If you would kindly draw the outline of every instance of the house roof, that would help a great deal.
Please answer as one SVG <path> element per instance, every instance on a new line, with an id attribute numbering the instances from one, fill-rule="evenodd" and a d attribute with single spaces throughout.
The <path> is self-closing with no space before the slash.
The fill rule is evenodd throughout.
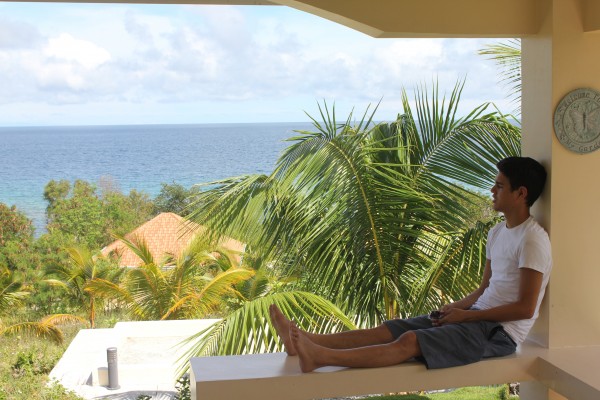
<path id="1" fill-rule="evenodd" d="M 173 255 L 177 257 L 185 250 L 197 235 L 206 232 L 206 228 L 193 222 L 184 219 L 178 215 L 173 213 L 162 213 L 140 226 L 125 236 L 127 240 L 145 243 L 155 261 L 159 262 L 169 255 Z M 119 265 L 125 267 L 137 267 L 142 265 L 142 260 L 120 240 L 116 240 L 101 250 L 104 256 L 112 256 L 119 257 Z M 220 240 L 220 245 L 230 250 L 242 252 L 244 246 L 242 243 L 230 238 L 224 238 Z"/>

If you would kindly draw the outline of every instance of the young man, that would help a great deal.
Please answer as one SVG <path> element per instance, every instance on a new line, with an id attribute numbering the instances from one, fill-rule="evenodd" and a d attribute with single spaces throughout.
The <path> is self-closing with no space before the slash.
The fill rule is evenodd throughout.
<path id="1" fill-rule="evenodd" d="M 552 266 L 549 236 L 530 215 L 530 208 L 542 192 L 546 178 L 546 171 L 536 160 L 524 157 L 510 157 L 497 162 L 498 172 L 492 191 L 494 210 L 504 213 L 504 221 L 492 228 L 488 234 L 486 263 L 481 284 L 474 292 L 457 302 L 444 305 L 435 319 L 424 316 L 403 320 L 399 319 L 387 321 L 376 328 L 356 330 L 326 335 L 302 331 L 286 318 L 276 306 L 272 305 L 270 311 L 271 320 L 289 355 L 298 355 L 302 372 L 309 372 L 326 365 L 353 367 L 379 367 L 398 364 L 415 357 L 424 361 L 428 368 L 441 368 L 468 364 L 484 358 L 512 354 L 527 335 L 537 316 Z"/>

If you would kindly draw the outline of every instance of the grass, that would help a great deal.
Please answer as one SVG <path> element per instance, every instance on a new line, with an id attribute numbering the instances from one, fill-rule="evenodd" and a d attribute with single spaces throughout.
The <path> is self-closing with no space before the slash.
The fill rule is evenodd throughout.
<path id="1" fill-rule="evenodd" d="M 467 387 L 458 389 L 443 393 L 435 393 L 420 395 L 413 394 L 403 395 L 393 395 L 373 397 L 369 399 L 386 400 L 499 400 L 518 399 L 518 396 L 508 396 L 508 385 L 502 385 L 500 386 L 476 387 Z"/>
<path id="2" fill-rule="evenodd" d="M 80 398 L 57 384 L 48 385 L 48 375 L 56 363 L 60 358 L 79 329 L 79 326 L 70 326 L 64 329 L 65 337 L 65 343 L 61 345 L 54 344 L 48 341 L 25 336 L 3 337 L 0 340 L 0 400 L 25 399 L 38 400 L 75 400 Z"/>
<path id="3" fill-rule="evenodd" d="M 0 400 L 82 400 L 82 398 L 58 384 L 49 384 L 48 375 L 60 358 L 80 329 L 85 328 L 80 324 L 61 326 L 65 338 L 64 343 L 59 345 L 46 340 L 24 336 L 0 336 Z M 100 316 L 97 324 L 98 328 L 113 326 L 119 319 L 114 316 Z M 10 318 L 4 318 L 2 322 L 11 323 Z"/>

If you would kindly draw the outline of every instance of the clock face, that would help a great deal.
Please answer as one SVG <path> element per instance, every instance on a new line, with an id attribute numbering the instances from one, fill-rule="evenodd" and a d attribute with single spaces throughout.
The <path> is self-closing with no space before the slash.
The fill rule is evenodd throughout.
<path id="1" fill-rule="evenodd" d="M 555 110 L 554 119 L 554 125 L 555 133 L 558 139 L 565 147 L 574 152 L 582 154 L 588 153 L 597 150 L 600 146 L 600 92 L 592 89 L 585 88 L 583 89 L 577 89 L 567 94 L 560 102 Z"/>

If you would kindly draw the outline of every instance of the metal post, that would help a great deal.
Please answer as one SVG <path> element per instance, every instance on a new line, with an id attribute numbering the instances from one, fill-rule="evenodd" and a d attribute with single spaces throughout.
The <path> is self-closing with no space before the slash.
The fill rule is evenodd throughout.
<path id="1" fill-rule="evenodd" d="M 117 351 L 117 347 L 111 347 L 107 349 L 108 376 L 108 389 L 111 390 L 119 389 L 120 387 L 118 381 L 118 374 Z"/>

